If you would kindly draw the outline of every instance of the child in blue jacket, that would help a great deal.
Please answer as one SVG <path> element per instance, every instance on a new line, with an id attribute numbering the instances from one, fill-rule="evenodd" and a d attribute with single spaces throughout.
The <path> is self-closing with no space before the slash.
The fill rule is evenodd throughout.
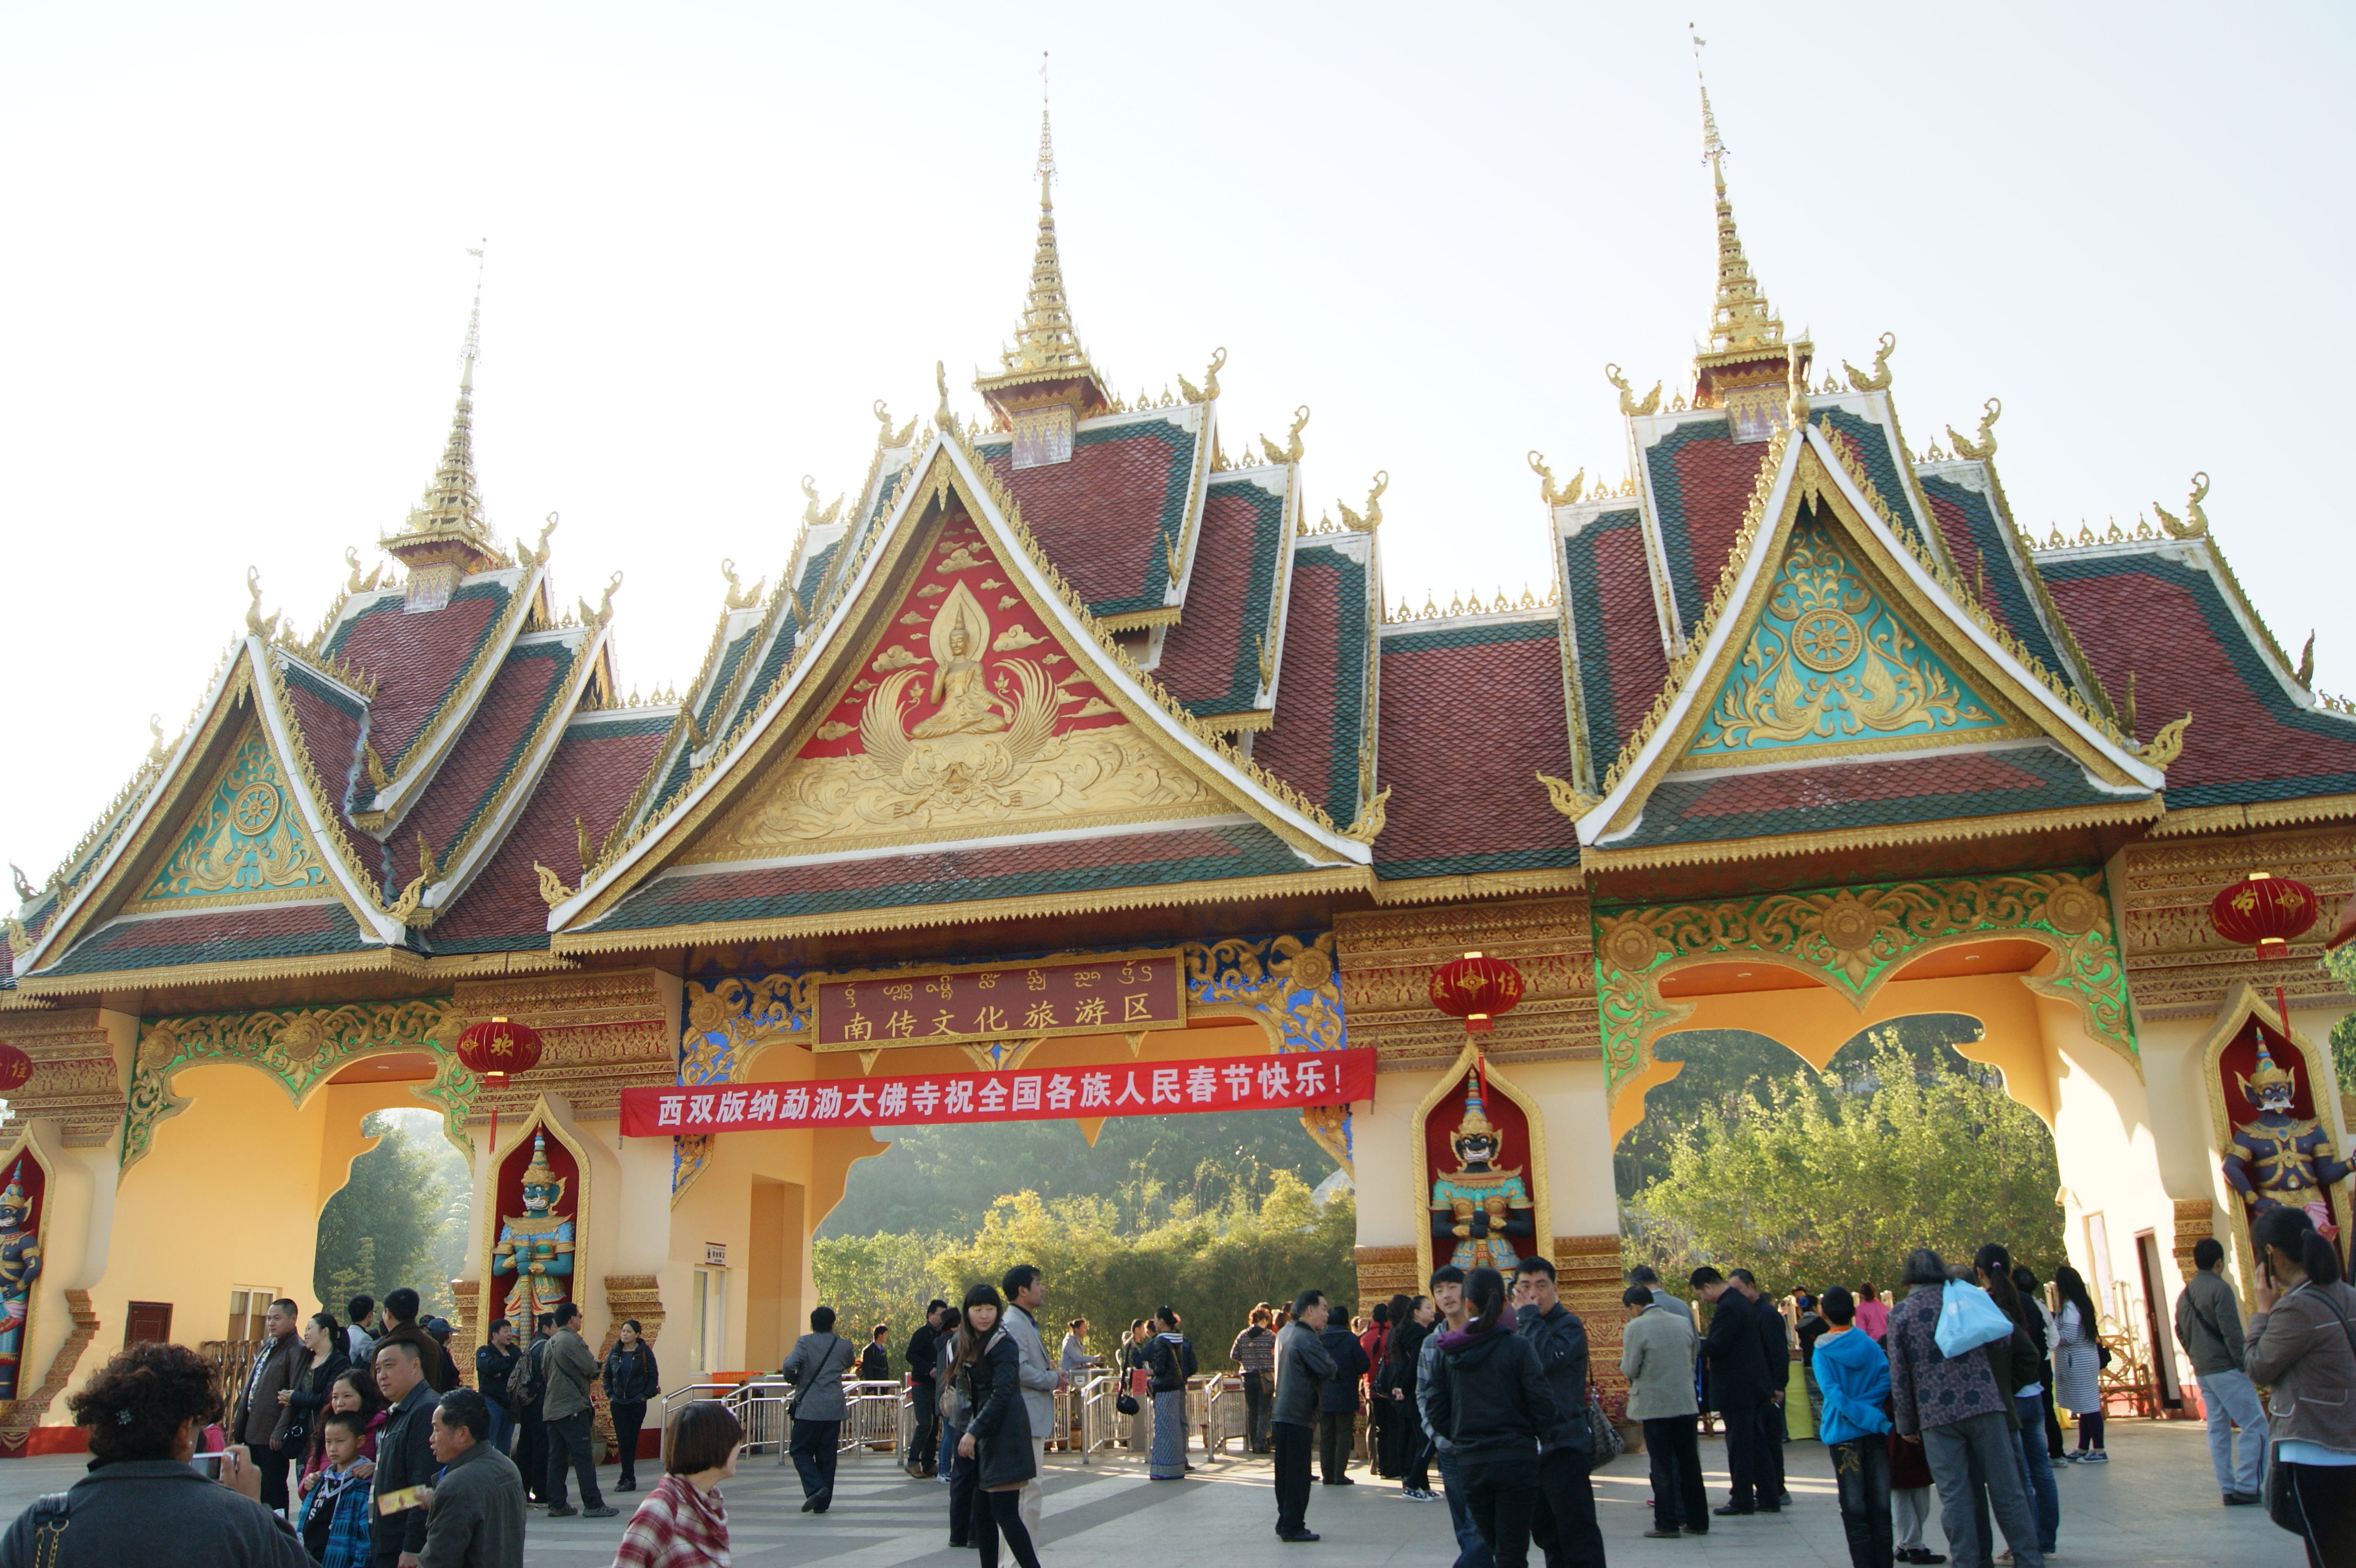
<path id="1" fill-rule="evenodd" d="M 1855 1327 L 1856 1300 L 1846 1287 L 1834 1286 L 1824 1292 L 1819 1309 L 1828 1326 L 1814 1344 L 1813 1370 L 1823 1398 L 1819 1434 L 1834 1461 L 1840 1510 L 1853 1568 L 1881 1568 L 1893 1561 L 1890 1464 L 1886 1436 L 1892 1424 L 1884 1408 L 1891 1391 L 1888 1362 L 1881 1346 Z"/>

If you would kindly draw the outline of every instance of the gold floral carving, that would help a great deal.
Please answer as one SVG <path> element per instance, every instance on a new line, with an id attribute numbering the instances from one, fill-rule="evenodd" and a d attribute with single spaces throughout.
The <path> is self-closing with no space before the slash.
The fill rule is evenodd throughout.
<path id="1" fill-rule="evenodd" d="M 2139 1060 L 2127 1004 L 2127 982 L 2100 874 L 2051 873 L 1777 894 L 1755 899 L 1598 911 L 1595 948 L 1607 1077 L 1613 1098 L 1650 1063 L 1652 1042 L 1687 1010 L 1662 999 L 1658 982 L 1676 961 L 1724 953 L 1770 953 L 1814 972 L 1858 1007 L 1909 960 L 1929 947 L 1962 938 L 2010 934 L 2042 940 L 2061 960 L 2051 976 L 2021 978 L 2030 991 L 2078 1004 L 2087 1032 L 2132 1061 Z"/>
<path id="2" fill-rule="evenodd" d="M 129 1095 L 121 1164 L 124 1169 L 149 1153 L 155 1126 L 191 1103 L 172 1093 L 171 1079 L 181 1068 L 205 1061 L 242 1061 L 276 1079 L 298 1105 L 311 1090 L 356 1058 L 389 1050 L 428 1051 L 435 1057 L 437 1071 L 431 1083 L 412 1092 L 442 1110 L 445 1131 L 462 1148 L 471 1146 L 463 1128 L 479 1084 L 445 1047 L 455 1043 L 454 1015 L 446 1001 L 412 1002 L 157 1018 L 143 1024 Z"/>
<path id="3" fill-rule="evenodd" d="M 2124 949 L 2136 1010 L 2144 1020 L 2212 1018 L 2233 986 L 2246 980 L 2268 994 L 2279 983 L 2293 1001 L 2312 1004 L 2345 995 L 2347 989 L 2319 962 L 2326 930 L 2320 923 L 2277 959 L 2254 959 L 2248 949 L 2229 944 L 2211 927 L 2206 911 L 2217 892 L 2257 868 L 2297 878 L 2314 888 L 2326 909 L 2337 909 L 2356 889 L 2356 829 L 2336 826 L 2252 833 L 2238 821 L 2231 836 L 2147 841 L 2128 845 L 2124 854 Z"/>
<path id="4" fill-rule="evenodd" d="M 8 1118 L 0 1136 L 19 1137 L 27 1120 L 40 1117 L 59 1123 L 66 1147 L 103 1147 L 123 1123 L 126 1100 L 122 1075 L 107 1029 L 95 1008 L 0 1015 L 0 1038 L 25 1051 L 34 1063 L 28 1081 L 7 1096 Z"/>
<path id="5" fill-rule="evenodd" d="M 822 843 L 830 850 L 906 837 L 994 832 L 1020 823 L 1146 820 L 1216 805 L 1203 784 L 1130 725 L 1053 736 L 1052 689 L 1038 666 L 1015 660 L 1025 674 L 1016 703 L 1017 719 L 999 731 L 957 732 L 916 741 L 885 718 L 861 756 L 797 759 L 783 769 L 775 788 L 730 815 L 709 843 L 684 858 L 692 864 L 770 857 Z M 887 679 L 871 696 L 863 735 L 877 716 L 876 703 L 894 698 L 914 672 L 902 671 Z"/>
<path id="6" fill-rule="evenodd" d="M 1376 1047 L 1384 1071 L 1447 1065 L 1454 1059 L 1465 1039 L 1462 1024 L 1431 1007 L 1428 984 L 1432 968 L 1474 949 L 1515 963 L 1526 978 L 1525 1000 L 1511 1013 L 1497 1018 L 1485 1048 L 1494 1058 L 1506 1061 L 1590 1058 L 1600 1054 L 1591 925 L 1585 897 L 1439 904 L 1336 915 L 1335 934 L 1343 963 L 1352 1044 Z"/>

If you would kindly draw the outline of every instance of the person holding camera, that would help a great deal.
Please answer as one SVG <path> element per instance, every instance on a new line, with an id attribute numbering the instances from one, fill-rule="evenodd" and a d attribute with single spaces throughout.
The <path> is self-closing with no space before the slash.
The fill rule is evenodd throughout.
<path id="1" fill-rule="evenodd" d="M 159 1542 L 168 1541 L 173 1568 L 315 1568 L 287 1521 L 260 1503 L 262 1475 L 242 1445 L 202 1458 L 220 1466 L 218 1478 L 198 1470 L 195 1451 L 199 1432 L 222 1413 L 213 1364 L 184 1346 L 146 1342 L 114 1356 L 69 1402 L 76 1423 L 87 1430 L 91 1466 L 69 1491 L 42 1497 L 16 1519 L 0 1541 L 0 1568 L 100 1568 L 156 1559 Z"/>

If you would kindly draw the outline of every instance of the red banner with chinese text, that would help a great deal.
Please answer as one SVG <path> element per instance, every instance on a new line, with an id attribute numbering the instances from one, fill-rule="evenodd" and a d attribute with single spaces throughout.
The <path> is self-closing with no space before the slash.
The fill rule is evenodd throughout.
<path id="1" fill-rule="evenodd" d="M 642 1137 L 817 1127 L 894 1126 L 1301 1108 L 1371 1100 L 1375 1093 L 1376 1062 L 1372 1047 L 1337 1051 L 1055 1069 L 1028 1069 L 668 1088 L 627 1088 L 620 1093 L 623 1134 Z"/>

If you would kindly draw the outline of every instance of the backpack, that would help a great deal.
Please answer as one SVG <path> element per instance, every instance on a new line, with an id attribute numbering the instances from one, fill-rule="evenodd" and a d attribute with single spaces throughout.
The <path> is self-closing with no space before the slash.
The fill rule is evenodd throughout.
<path id="1" fill-rule="evenodd" d="M 549 1341 L 543 1338 L 533 1341 L 509 1375 L 508 1381 L 509 1403 L 511 1410 L 520 1412 L 537 1408 L 546 1390 L 544 1357 Z"/>

